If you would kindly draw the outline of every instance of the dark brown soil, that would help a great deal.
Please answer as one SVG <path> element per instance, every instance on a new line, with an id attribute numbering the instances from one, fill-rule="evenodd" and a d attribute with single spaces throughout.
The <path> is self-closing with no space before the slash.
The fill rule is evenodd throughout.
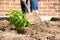
<path id="1" fill-rule="evenodd" d="M 41 22 L 37 24 L 31 26 L 33 27 L 28 27 L 30 28 L 26 27 L 23 31 L 15 29 L 15 27 L 11 25 L 10 26 L 8 21 L 0 21 L 0 40 L 60 40 L 60 22 L 56 21 L 42 22 Z"/>

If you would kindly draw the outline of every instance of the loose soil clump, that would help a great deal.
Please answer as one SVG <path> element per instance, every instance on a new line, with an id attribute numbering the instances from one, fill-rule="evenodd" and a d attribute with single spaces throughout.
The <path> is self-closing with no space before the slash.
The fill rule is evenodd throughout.
<path id="1" fill-rule="evenodd" d="M 0 40 L 60 40 L 60 36 L 59 38 L 60 34 L 60 22 L 56 21 L 50 21 L 46 22 L 45 20 L 45 22 L 41 22 L 37 24 L 34 24 L 30 27 L 26 27 L 23 31 L 19 30 L 18 30 L 12 25 L 10 25 L 8 21 L 0 21 Z"/>

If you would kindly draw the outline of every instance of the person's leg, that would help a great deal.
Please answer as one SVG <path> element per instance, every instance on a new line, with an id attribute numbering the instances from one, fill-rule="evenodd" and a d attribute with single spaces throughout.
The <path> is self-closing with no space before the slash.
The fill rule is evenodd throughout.
<path id="1" fill-rule="evenodd" d="M 25 6 L 23 2 L 23 1 L 20 0 L 21 4 L 21 8 L 23 13 L 28 13 L 28 11 Z M 26 6 L 28 2 L 28 1 L 29 0 L 26 0 Z"/>
<path id="2" fill-rule="evenodd" d="M 25 13 L 28 13 L 28 9 L 25 8 Z M 28 0 L 26 0 L 26 4 L 28 7 Z"/>
<path id="3" fill-rule="evenodd" d="M 34 12 L 38 13 L 38 0 L 30 0 L 30 6 L 31 12 Z"/>

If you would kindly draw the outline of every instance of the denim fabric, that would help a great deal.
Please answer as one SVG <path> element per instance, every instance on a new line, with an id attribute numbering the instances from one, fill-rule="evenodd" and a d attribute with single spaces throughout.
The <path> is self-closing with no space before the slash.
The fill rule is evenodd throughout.
<path id="1" fill-rule="evenodd" d="M 24 13 L 28 13 L 28 10 L 26 9 L 24 4 L 23 1 L 20 0 L 22 12 Z M 26 2 L 26 4 L 27 4 L 27 3 Z"/>
<path id="2" fill-rule="evenodd" d="M 36 10 L 38 10 L 38 0 L 30 0 L 30 9 L 31 11 Z"/>
<path id="3" fill-rule="evenodd" d="M 36 11 L 34 10 L 38 11 L 38 0 L 30 0 L 30 9 L 32 13 L 33 10 Z M 28 11 L 24 6 L 22 2 L 21 1 L 21 6 L 23 7 L 21 7 L 23 12 L 28 13 Z M 26 0 L 26 5 L 28 5 L 28 0 Z"/>

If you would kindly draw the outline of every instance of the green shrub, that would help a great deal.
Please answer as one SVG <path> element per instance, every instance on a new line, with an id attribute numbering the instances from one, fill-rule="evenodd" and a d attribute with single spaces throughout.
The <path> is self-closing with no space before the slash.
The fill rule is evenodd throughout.
<path id="1" fill-rule="evenodd" d="M 20 11 L 14 10 L 10 10 L 9 9 L 8 14 L 10 14 L 9 20 L 10 24 L 13 24 L 17 29 L 22 30 L 27 26 L 28 27 L 30 27 L 32 24 L 27 21 L 26 14 Z"/>

